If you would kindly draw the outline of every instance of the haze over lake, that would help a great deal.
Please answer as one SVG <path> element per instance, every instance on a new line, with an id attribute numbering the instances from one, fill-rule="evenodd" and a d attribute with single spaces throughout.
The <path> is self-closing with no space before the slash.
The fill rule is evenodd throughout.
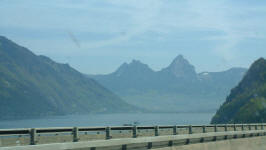
<path id="1" fill-rule="evenodd" d="M 135 0 L 61 0 L 57 1 L 51 0 L 40 1 L 32 0 L 0 0 L 0 129 L 19 128 L 65 127 L 116 126 L 130 125 L 135 123 L 140 126 L 171 125 L 223 124 L 252 123 L 266 123 L 266 7 L 266 1 L 236 1 L 224 0 L 220 1 L 206 0 L 201 1 L 195 0 L 147 0 L 143 1 Z"/>
<path id="2" fill-rule="evenodd" d="M 22 128 L 45 127 L 67 127 L 80 126 L 78 127 L 85 126 L 120 126 L 124 124 L 132 123 L 136 121 L 140 123 L 140 125 L 172 125 L 195 124 L 209 124 L 210 120 L 214 113 L 143 113 L 135 114 L 131 113 L 125 114 L 115 113 L 117 114 L 98 114 L 80 115 L 76 115 L 60 116 L 37 119 L 12 120 L 0 121 L 0 128 Z"/>

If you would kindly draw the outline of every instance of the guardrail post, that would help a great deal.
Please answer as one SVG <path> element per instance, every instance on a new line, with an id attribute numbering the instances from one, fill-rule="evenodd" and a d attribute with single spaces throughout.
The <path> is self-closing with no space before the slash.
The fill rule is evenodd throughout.
<path id="1" fill-rule="evenodd" d="M 215 132 L 219 131 L 217 129 L 217 125 L 215 123 L 214 128 L 214 132 Z"/>
<path id="2" fill-rule="evenodd" d="M 110 127 L 106 127 L 106 140 L 111 139 L 111 128 Z"/>
<path id="3" fill-rule="evenodd" d="M 244 124 L 241 125 L 241 130 L 244 131 L 245 129 L 244 128 Z M 243 133 L 242 138 L 245 138 L 245 134 L 244 135 Z"/>
<path id="4" fill-rule="evenodd" d="M 177 135 L 177 126 L 175 126 L 177 125 L 173 126 L 173 135 Z"/>
<path id="5" fill-rule="evenodd" d="M 36 145 L 36 130 L 37 129 L 34 128 L 30 129 L 30 145 Z"/>
<path id="6" fill-rule="evenodd" d="M 258 130 L 258 124 L 255 124 L 255 130 Z M 255 134 L 258 136 L 261 134 L 259 133 Z"/>
<path id="7" fill-rule="evenodd" d="M 217 132 L 217 125 L 215 123 L 214 128 L 214 132 Z M 214 136 L 213 139 L 213 141 L 216 141 L 216 136 Z"/>
<path id="8" fill-rule="evenodd" d="M 248 129 L 251 130 L 251 124 L 248 124 Z"/>
<path id="9" fill-rule="evenodd" d="M 224 131 L 227 132 L 228 130 L 228 125 L 226 123 L 224 126 Z"/>
<path id="10" fill-rule="evenodd" d="M 217 137 L 215 135 L 213 138 L 213 141 L 216 141 Z"/>
<path id="11" fill-rule="evenodd" d="M 189 125 L 188 130 L 189 128 L 189 134 L 192 134 L 193 133 L 192 129 L 192 125 Z"/>
<path id="12" fill-rule="evenodd" d="M 127 145 L 122 145 L 122 150 L 127 150 Z"/>
<path id="13" fill-rule="evenodd" d="M 251 129 L 252 131 L 252 125 L 250 124 L 248 126 L 250 131 Z M 252 133 L 248 136 L 252 137 L 253 135 L 253 133 Z"/>
<path id="14" fill-rule="evenodd" d="M 224 131 L 227 132 L 228 130 L 228 125 L 226 123 L 224 126 Z M 226 136 L 225 134 L 224 139 L 227 139 L 227 135 Z"/>
<path id="15" fill-rule="evenodd" d="M 133 126 L 133 133 L 132 131 L 133 135 L 133 138 L 136 138 L 137 136 L 137 126 Z"/>
<path id="16" fill-rule="evenodd" d="M 79 141 L 78 132 L 79 131 L 78 127 L 74 127 L 72 131 L 73 135 L 73 142 L 78 142 Z"/>
<path id="17" fill-rule="evenodd" d="M 262 123 L 262 130 L 264 130 L 264 125 L 266 124 Z M 264 137 L 266 134 L 266 132 L 263 132 Z"/>
<path id="18" fill-rule="evenodd" d="M 155 132 L 155 136 L 159 136 L 159 126 L 155 126 L 154 128 Z"/>
<path id="19" fill-rule="evenodd" d="M 265 124 L 261 123 L 261 130 L 264 130 L 264 125 Z M 264 132 L 261 134 L 265 136 L 265 132 Z"/>
<path id="20" fill-rule="evenodd" d="M 228 137 L 226 134 L 224 137 L 225 141 Z"/>
<path id="21" fill-rule="evenodd" d="M 173 141 L 169 141 L 168 144 L 169 147 L 173 146 Z"/>
<path id="22" fill-rule="evenodd" d="M 235 122 L 233 126 L 234 131 L 238 131 L 237 130 Z M 232 137 L 236 139 L 237 137 L 237 135 L 235 135 Z"/>
<path id="23" fill-rule="evenodd" d="M 151 149 L 152 147 L 152 142 L 148 142 L 148 144 L 147 149 Z"/>
<path id="24" fill-rule="evenodd" d="M 204 124 L 202 127 L 202 132 L 205 133 L 206 133 L 206 126 Z"/>
<path id="25" fill-rule="evenodd" d="M 188 145 L 190 143 L 190 139 L 186 139 L 186 143 L 184 144 Z"/>
<path id="26" fill-rule="evenodd" d="M 200 143 L 204 143 L 204 138 L 202 138 L 204 137 L 200 138 Z"/>

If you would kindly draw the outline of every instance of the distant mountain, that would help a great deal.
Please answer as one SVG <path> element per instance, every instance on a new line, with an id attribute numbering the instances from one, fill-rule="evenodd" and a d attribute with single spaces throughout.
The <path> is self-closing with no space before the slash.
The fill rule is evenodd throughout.
<path id="1" fill-rule="evenodd" d="M 61 64 L 57 63 L 45 56 L 37 56 L 27 49 L 18 45 L 4 37 L 0 36 L 0 118 L 39 117 L 39 116 L 68 114 L 79 113 L 93 113 L 116 112 L 124 112 L 139 111 L 136 107 L 129 105 L 117 96 L 99 84 L 94 80 L 86 77 L 71 67 L 67 64 Z"/>
<path id="2" fill-rule="evenodd" d="M 197 79 L 197 75 L 195 69 L 196 68 L 187 61 L 189 60 L 183 59 L 185 58 L 181 55 L 178 55 L 172 62 L 169 66 L 161 70 L 159 73 L 163 74 L 172 75 L 177 78 L 187 79 L 189 80 L 193 80 Z"/>
<path id="3" fill-rule="evenodd" d="M 123 92 L 125 90 L 125 86 L 128 89 L 136 89 L 143 90 L 148 87 L 152 84 L 150 78 L 152 78 L 154 74 L 154 71 L 149 68 L 148 65 L 144 64 L 139 61 L 135 60 L 132 61 L 132 62 L 128 64 L 126 63 L 122 64 L 116 71 L 108 75 L 108 78 L 106 75 L 102 75 L 92 76 L 91 77 L 102 82 L 102 84 L 107 85 L 107 88 L 111 89 L 113 91 L 119 91 Z"/>
<path id="4" fill-rule="evenodd" d="M 230 89 L 236 85 L 242 78 L 247 69 L 241 68 L 233 68 L 227 71 L 221 72 L 206 72 L 197 74 L 193 65 L 192 66 L 181 54 L 174 59 L 170 65 L 159 71 L 154 71 L 147 65 L 135 60 L 128 64 L 126 63 L 122 64 L 115 72 L 105 75 L 89 75 L 93 78 L 115 93 L 119 95 L 129 103 L 148 109 L 155 111 L 214 111 L 218 108 L 222 101 L 230 91 Z"/>
<path id="5" fill-rule="evenodd" d="M 230 69 L 225 71 L 219 72 L 206 72 L 200 73 L 198 74 L 198 78 L 201 82 L 201 84 L 202 88 L 207 90 L 206 92 L 208 93 L 210 89 L 212 89 L 211 91 L 215 92 L 214 94 L 219 96 L 220 97 L 224 97 L 228 95 L 232 87 L 236 86 L 246 73 L 247 69 L 243 68 L 232 68 Z"/>
<path id="6" fill-rule="evenodd" d="M 148 65 L 144 64 L 137 60 L 133 60 L 130 64 L 125 63 L 120 66 L 117 70 L 117 71 L 112 74 L 113 75 L 118 77 L 125 76 L 125 77 L 130 76 L 134 74 L 136 76 L 142 77 L 142 74 L 149 74 L 147 75 L 154 73 L 153 70 L 148 67 Z"/>
<path id="7" fill-rule="evenodd" d="M 212 119 L 212 123 L 260 123 L 266 121 L 266 59 L 261 58 L 254 62 L 243 79 L 236 87 L 232 89 L 230 95 L 226 99 L 224 103 L 220 108 Z"/>

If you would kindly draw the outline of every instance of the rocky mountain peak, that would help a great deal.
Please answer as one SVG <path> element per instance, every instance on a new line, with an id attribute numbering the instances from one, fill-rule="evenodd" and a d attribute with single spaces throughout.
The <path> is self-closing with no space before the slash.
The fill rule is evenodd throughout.
<path id="1" fill-rule="evenodd" d="M 127 75 L 131 74 L 132 75 L 137 75 L 135 74 L 144 75 L 147 73 L 151 73 L 154 71 L 146 64 L 145 64 L 138 60 L 133 59 L 128 65 L 128 63 L 124 63 L 113 73 L 116 74 L 118 76 L 120 76 L 124 74 Z"/>
<path id="2" fill-rule="evenodd" d="M 182 67 L 191 67 L 192 65 L 188 62 L 189 61 L 185 59 L 182 55 L 178 55 L 172 62 L 169 67 L 175 67 L 173 68 L 177 67 L 179 68 Z"/>
<path id="3" fill-rule="evenodd" d="M 194 66 L 190 64 L 188 60 L 185 59 L 182 55 L 178 55 L 167 68 L 166 68 L 161 71 L 165 72 L 165 71 L 173 74 L 177 77 L 179 78 L 180 77 L 196 78 L 197 75 L 195 70 Z"/>

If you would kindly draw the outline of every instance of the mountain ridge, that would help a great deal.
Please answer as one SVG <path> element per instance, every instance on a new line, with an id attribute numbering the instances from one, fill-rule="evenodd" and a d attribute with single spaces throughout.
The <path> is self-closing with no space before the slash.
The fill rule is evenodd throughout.
<path id="1" fill-rule="evenodd" d="M 194 66 L 189 63 L 182 55 L 178 55 L 168 66 L 158 71 L 152 70 L 147 64 L 137 61 L 141 66 L 145 66 L 143 70 L 134 68 L 135 71 L 128 72 L 121 76 L 114 76 L 114 74 L 118 72 L 118 69 L 112 73 L 104 75 L 88 75 L 90 76 L 118 95 L 122 97 L 129 103 L 136 105 L 139 107 L 151 108 L 150 105 L 155 105 L 168 107 L 173 104 L 180 105 L 180 100 L 183 104 L 190 100 L 192 104 L 192 99 L 201 99 L 202 103 L 212 100 L 211 109 L 214 110 L 218 108 L 222 98 L 225 98 L 230 89 L 238 83 L 246 71 L 244 68 L 234 68 L 221 72 L 208 72 L 208 78 L 201 73 L 196 73 Z M 178 110 L 187 111 L 187 109 L 192 109 L 187 105 L 183 108 L 179 107 Z M 126 65 L 128 67 L 131 65 L 125 63 L 119 67 Z M 156 110 L 161 109 L 156 106 Z M 195 110 L 200 107 L 195 106 Z M 147 74 L 145 70 L 149 70 Z M 227 85 L 223 86 L 225 82 Z M 164 105 L 163 102 L 167 102 Z M 133 60 L 130 64 L 135 61 Z M 174 106 L 172 109 L 174 111 Z"/>
<path id="2" fill-rule="evenodd" d="M 0 119 L 10 118 L 33 117 L 52 115 L 60 115 L 80 113 L 94 113 L 117 112 L 131 112 L 138 111 L 139 109 L 125 102 L 115 94 L 108 90 L 93 79 L 85 77 L 84 75 L 71 67 L 67 64 L 62 64 L 54 62 L 53 60 L 45 56 L 38 56 L 36 55 L 26 48 L 18 45 L 3 36 L 0 36 L 0 98 Z"/>

